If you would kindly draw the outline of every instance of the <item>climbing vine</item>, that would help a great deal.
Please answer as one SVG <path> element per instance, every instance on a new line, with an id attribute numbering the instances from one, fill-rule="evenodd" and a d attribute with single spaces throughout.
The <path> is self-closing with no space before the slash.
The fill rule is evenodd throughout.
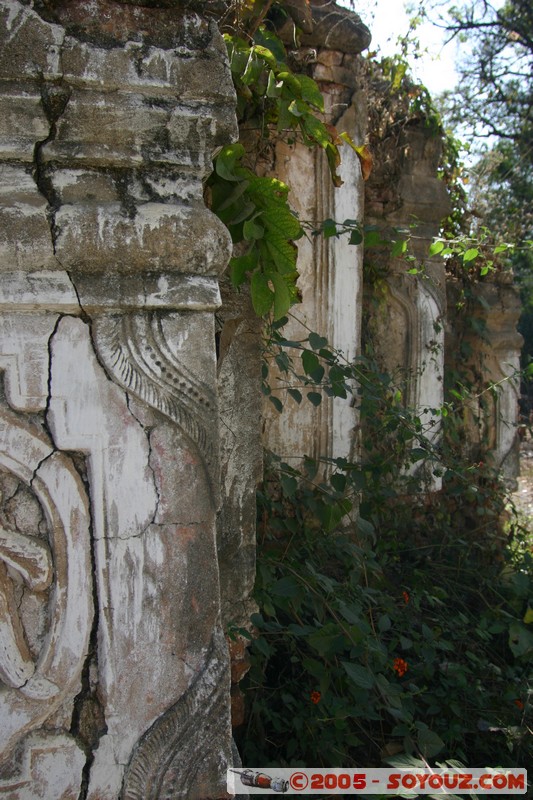
<path id="1" fill-rule="evenodd" d="M 354 147 L 367 177 L 372 165 L 368 149 L 324 123 L 324 104 L 318 86 L 307 74 L 293 73 L 283 44 L 265 24 L 269 4 L 244 3 L 245 17 L 233 20 L 225 36 L 236 92 L 241 141 L 219 150 L 207 188 L 210 205 L 229 229 L 234 245 L 229 274 L 236 289 L 248 282 L 255 313 L 268 319 L 262 391 L 280 414 L 286 403 L 320 405 L 326 398 L 349 400 L 358 410 L 360 439 L 357 458 L 313 459 L 303 456 L 288 463 L 269 455 L 258 499 L 258 565 L 255 595 L 259 610 L 252 618 L 253 632 L 237 631 L 250 639 L 251 670 L 243 685 L 248 707 L 246 724 L 237 736 L 245 765 L 375 766 L 391 763 L 452 763 L 457 759 L 470 766 L 525 766 L 533 759 L 531 729 L 533 636 L 528 598 L 533 595 L 531 546 L 526 533 L 509 513 L 502 479 L 490 464 L 464 453 L 460 446 L 466 410 L 498 387 L 481 385 L 469 374 L 450 376 L 445 402 L 438 408 L 412 410 L 402 389 L 414 376 L 407 374 L 388 375 L 368 354 L 349 363 L 316 331 L 297 341 L 286 339 L 284 329 L 291 306 L 298 301 L 297 242 L 302 236 L 346 237 L 353 246 L 388 248 L 393 258 L 404 258 L 407 272 L 425 280 L 425 262 L 412 254 L 416 227 L 383 232 L 352 219 L 303 222 L 290 208 L 289 187 L 263 169 L 257 156 L 280 138 L 324 150 L 334 186 L 339 184 L 340 147 Z M 449 139 L 443 163 L 443 178 L 458 195 L 452 216 L 427 251 L 427 260 L 440 256 L 460 283 L 465 314 L 472 308 L 472 284 L 503 268 L 511 244 L 491 245 L 489 231 L 473 240 L 461 224 L 456 143 Z M 404 107 L 440 132 L 440 121 L 425 90 L 408 88 Z M 380 65 L 393 93 L 405 87 L 406 65 L 398 59 Z M 473 315 L 478 335 L 484 336 L 483 324 Z M 277 384 L 274 390 L 271 366 L 276 366 Z M 428 491 L 442 481 L 443 491 Z"/>
<path id="2" fill-rule="evenodd" d="M 284 339 L 282 319 L 272 327 L 267 363 L 274 363 L 281 377 L 276 406 L 282 414 L 285 402 L 320 404 L 324 396 L 352 399 L 359 412 L 361 439 L 358 458 L 312 459 L 304 456 L 285 462 L 271 455 L 258 498 L 259 559 L 255 595 L 260 611 L 252 618 L 257 634 L 251 642 L 252 667 L 244 685 L 249 712 L 240 740 L 245 764 L 376 766 L 384 764 L 437 764 L 454 759 L 470 766 L 526 766 L 533 756 L 530 722 L 533 694 L 530 665 L 533 650 L 532 613 L 528 604 L 533 588 L 533 558 L 528 534 L 508 515 L 502 478 L 491 465 L 465 457 L 457 446 L 466 407 L 476 398 L 472 383 L 449 395 L 443 407 L 415 411 L 405 405 L 398 375 L 390 376 L 365 356 L 349 363 L 315 332 L 298 341 Z M 435 422 L 444 423 L 443 437 L 433 437 Z M 443 491 L 427 490 L 435 479 L 442 481 Z M 271 391 L 265 370 L 265 392 Z"/>
<path id="3" fill-rule="evenodd" d="M 267 144 L 282 138 L 290 142 L 297 140 L 325 152 L 333 185 L 339 186 L 340 147 L 344 145 L 354 148 L 366 172 L 370 169 L 370 154 L 364 145 L 354 143 L 346 132 L 339 132 L 324 121 L 324 99 L 316 82 L 308 75 L 290 70 L 283 42 L 252 16 L 247 21 L 250 31 L 245 40 L 243 30 L 224 34 L 232 74 L 237 94 L 237 114 L 241 129 L 251 145 L 247 151 L 242 142 L 222 148 L 214 160 L 214 170 L 207 184 L 211 208 L 228 227 L 236 250 L 230 262 L 230 277 L 236 289 L 248 281 L 254 310 L 261 317 L 272 311 L 274 319 L 280 319 L 299 298 L 296 282 L 298 275 L 296 242 L 306 232 L 288 202 L 289 187 L 277 178 L 258 174 L 254 168 L 254 154 Z"/>

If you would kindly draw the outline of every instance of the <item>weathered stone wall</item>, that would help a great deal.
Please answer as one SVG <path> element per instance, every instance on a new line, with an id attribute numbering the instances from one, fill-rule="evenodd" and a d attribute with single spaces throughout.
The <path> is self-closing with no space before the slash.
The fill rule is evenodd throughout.
<path id="1" fill-rule="evenodd" d="M 445 361 L 447 370 L 460 371 L 477 389 L 465 408 L 463 416 L 464 432 L 462 445 L 465 454 L 473 461 L 484 461 L 499 470 L 510 488 L 516 488 L 519 473 L 518 408 L 520 388 L 520 351 L 523 341 L 516 328 L 521 310 L 519 295 L 508 273 L 497 273 L 472 287 L 469 300 L 466 304 L 460 281 L 451 279 L 447 282 L 448 312 L 446 322 L 446 338 Z"/>
<path id="2" fill-rule="evenodd" d="M 426 435 L 438 445 L 441 426 L 432 411 L 444 403 L 445 373 L 452 360 L 461 368 L 454 338 L 462 335 L 465 321 L 448 309 L 449 279 L 442 257 L 428 258 L 428 248 L 440 230 L 442 221 L 451 210 L 446 184 L 438 175 L 443 144 L 438 122 L 412 106 L 415 86 L 398 93 L 391 92 L 391 81 L 374 65 L 364 63 L 359 54 L 369 43 L 359 16 L 330 2 L 314 0 L 310 7 L 312 21 L 300 38 L 301 48 L 291 54 L 318 81 L 326 101 L 326 119 L 340 131 L 346 130 L 358 144 L 368 140 L 374 163 L 368 181 L 363 183 L 358 159 L 342 148 L 342 187 L 334 189 L 322 156 L 299 143 L 277 145 L 271 172 L 291 186 L 290 200 L 300 218 L 318 226 L 323 219 L 356 219 L 367 228 L 374 228 L 387 244 L 381 247 L 352 247 L 345 238 L 308 237 L 298 241 L 298 283 L 303 302 L 291 310 L 291 317 L 283 332 L 289 340 L 304 340 L 310 330 L 320 333 L 349 359 L 361 353 L 374 357 L 383 370 L 397 377 L 406 405 L 417 409 Z M 304 454 L 314 457 L 357 456 L 357 413 L 350 400 L 324 398 L 318 409 L 307 403 L 299 406 L 288 396 L 283 375 L 278 375 L 274 364 L 270 370 L 271 393 L 285 404 L 280 415 L 265 401 L 265 444 L 286 461 L 298 460 Z M 497 314 L 492 298 L 494 287 L 479 285 L 480 296 L 487 296 L 491 311 L 487 316 L 491 345 L 472 340 L 475 362 L 486 363 L 488 379 L 501 383 L 499 407 L 485 422 L 491 433 L 483 438 L 496 466 L 504 465 L 509 475 L 517 470 L 516 425 L 517 418 L 516 383 L 504 380 L 518 364 L 519 340 L 515 334 L 517 298 L 511 285 L 497 291 L 501 309 Z M 409 237 L 409 251 L 419 268 L 419 275 L 408 274 L 405 258 L 392 256 L 390 242 Z M 428 490 L 439 490 L 442 481 L 422 464 L 417 469 Z M 471 428 L 469 442 L 481 446 L 479 429 Z M 290 25 L 280 32 L 290 43 Z"/>
<path id="3" fill-rule="evenodd" d="M 469 374 L 474 396 L 477 386 L 482 393 L 469 408 L 464 433 L 464 451 L 474 460 L 487 460 L 502 472 L 512 486 L 518 474 L 518 382 L 515 374 L 518 370 L 521 339 L 516 330 L 519 312 L 519 299 L 510 275 L 499 273 L 468 285 L 472 301 L 465 310 L 461 293 L 462 285 L 448 273 L 443 258 L 429 258 L 428 249 L 450 208 L 445 182 L 437 176 L 442 148 L 442 133 L 422 115 L 408 113 L 409 93 L 386 100 L 385 82 L 369 70 L 369 93 L 378 100 L 369 116 L 369 137 L 374 156 L 374 169 L 365 188 L 365 222 L 376 227 L 382 237 L 391 242 L 410 235 L 409 249 L 420 271 L 417 275 L 408 274 L 405 259 L 392 257 L 390 246 L 367 249 L 365 259 L 363 343 L 388 373 L 396 377 L 403 390 L 406 404 L 418 410 L 426 435 L 437 444 L 440 436 L 439 420 L 429 409 L 439 409 L 444 401 L 447 375 Z M 440 490 L 442 480 L 429 472 L 425 485 L 431 490 Z M 490 383 L 496 385 L 496 393 L 484 391 Z"/>
<path id="4" fill-rule="evenodd" d="M 284 457 L 353 455 L 356 448 L 356 409 L 343 399 L 266 413 L 261 404 L 261 328 L 245 291 L 235 294 L 222 276 L 232 248 L 226 229 L 205 207 L 202 180 L 209 174 L 214 149 L 236 138 L 235 99 L 223 44 L 215 23 L 204 15 L 220 5 L 199 0 L 0 0 L 0 366 L 3 376 L 0 394 L 0 796 L 16 800 L 146 800 L 225 797 L 225 768 L 232 762 L 231 723 L 243 720 L 238 682 L 247 669 L 245 642 L 237 631 L 249 623 L 255 566 L 255 487 L 261 477 L 261 440 Z M 441 142 L 414 120 L 398 133 L 375 125 L 378 108 L 370 101 L 359 55 L 370 39 L 358 16 L 325 0 L 314 0 L 303 16 L 300 57 L 325 93 L 328 120 L 362 143 L 369 123 L 375 168 L 365 190 L 356 153 L 343 147 L 342 187 L 334 189 L 323 157 L 303 145 L 278 143 L 269 169 L 292 186 L 292 206 L 308 221 L 356 219 L 389 230 L 418 218 L 416 252 L 422 257 L 448 206 L 443 184 L 435 177 Z M 301 298 L 285 334 L 296 339 L 316 330 L 350 359 L 369 341 L 386 368 L 411 373 L 406 400 L 421 408 L 441 404 L 445 352 L 453 353 L 459 318 L 452 315 L 453 291 L 440 264 L 427 262 L 425 280 L 411 277 L 386 251 L 367 251 L 363 282 L 363 252 L 342 239 L 309 238 L 298 242 Z M 517 357 L 515 296 L 507 284 L 480 287 L 489 343 L 472 359 L 472 370 L 486 364 L 496 381 L 507 376 Z M 498 407 L 490 410 L 491 453 L 511 473 L 516 386 L 509 380 Z M 364 321 L 363 283 L 368 299 L 377 273 L 385 290 Z"/>
<path id="5" fill-rule="evenodd" d="M 225 768 L 231 760 L 228 650 L 223 636 L 215 522 L 220 498 L 219 436 L 214 312 L 220 303 L 217 279 L 227 263 L 231 247 L 226 230 L 205 207 L 201 190 L 215 147 L 235 138 L 234 94 L 217 25 L 179 3 L 126 4 L 113 0 L 32 3 L 4 0 L 0 4 L 0 228 L 0 363 L 4 377 L 0 416 L 0 736 L 1 742 L 0 795 L 18 800 L 225 797 Z"/>
<path id="6" fill-rule="evenodd" d="M 450 207 L 445 183 L 437 177 L 442 148 L 442 137 L 439 130 L 429 126 L 423 116 L 409 115 L 409 94 L 391 95 L 389 81 L 367 69 L 368 89 L 374 100 L 370 110 L 369 139 L 374 156 L 374 168 L 365 187 L 365 222 L 379 231 L 380 237 L 389 242 L 409 238 L 409 254 L 414 256 L 421 275 L 407 274 L 405 256 L 394 257 L 389 246 L 368 248 L 365 253 L 364 303 L 365 307 L 364 348 L 401 385 L 406 405 L 418 409 L 427 436 L 436 442 L 440 435 L 436 417 L 424 409 L 440 408 L 444 399 L 444 342 L 446 310 L 446 275 L 443 259 L 428 259 L 428 249 Z M 428 488 L 440 488 L 440 479 L 428 475 Z"/>
<path id="7" fill-rule="evenodd" d="M 326 239 L 311 235 L 298 240 L 298 284 L 302 300 L 292 311 L 283 335 L 292 340 L 304 340 L 311 331 L 319 332 L 350 361 L 360 352 L 362 313 L 362 248 L 349 245 L 347 237 Z M 325 100 L 326 120 L 340 132 L 347 132 L 354 142 L 361 143 L 365 140 L 367 111 L 365 95 L 358 67 L 360 54 L 369 44 L 370 34 L 357 15 L 328 3 L 312 3 L 315 26 L 313 33 L 302 37 L 303 50 L 296 54 L 308 64 L 310 73 L 322 90 Z M 300 219 L 317 228 L 323 220 L 364 220 L 364 187 L 359 159 L 351 148 L 343 146 L 340 173 L 342 185 L 335 189 L 324 153 L 297 141 L 292 144 L 278 143 L 272 172 L 291 187 L 290 201 Z M 299 405 L 289 398 L 283 380 L 278 381 L 275 365 L 271 365 L 270 383 L 274 393 L 285 405 L 280 415 L 267 400 L 264 408 L 266 445 L 286 461 L 299 460 L 304 454 L 313 457 L 350 457 L 354 451 L 357 414 L 350 400 L 324 398 L 320 406 L 315 407 L 310 403 Z"/>

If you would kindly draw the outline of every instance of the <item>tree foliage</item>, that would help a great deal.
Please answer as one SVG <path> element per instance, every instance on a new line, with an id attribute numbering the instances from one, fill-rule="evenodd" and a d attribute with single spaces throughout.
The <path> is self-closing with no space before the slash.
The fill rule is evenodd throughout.
<path id="1" fill-rule="evenodd" d="M 455 3 L 445 0 L 420 0 L 416 20 L 427 18 L 443 30 L 448 40 L 458 42 L 461 55 L 457 64 L 458 84 L 440 98 L 446 124 L 469 145 L 471 163 L 467 198 L 468 214 L 460 214 L 462 231 L 473 236 L 490 231 L 494 239 L 514 244 L 514 249 L 508 255 L 520 289 L 523 308 L 519 328 L 524 336 L 523 366 L 533 357 L 533 257 L 531 245 L 533 238 L 533 8 L 529 0 L 507 0 L 500 2 L 485 0 L 471 0 Z"/>

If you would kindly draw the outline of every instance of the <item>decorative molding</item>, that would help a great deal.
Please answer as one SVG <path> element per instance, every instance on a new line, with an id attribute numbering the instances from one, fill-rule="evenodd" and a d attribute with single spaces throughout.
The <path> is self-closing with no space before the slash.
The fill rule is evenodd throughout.
<path id="1" fill-rule="evenodd" d="M 94 326 L 94 334 L 98 354 L 109 375 L 121 386 L 174 421 L 196 445 L 212 481 L 218 459 L 217 418 L 217 405 L 215 391 L 179 360 L 166 336 L 163 322 L 165 315 L 158 312 L 98 316 Z"/>
<path id="2" fill-rule="evenodd" d="M 6 775 L 0 772 L 0 798 L 7 800 L 45 800 L 53 798 L 61 798 L 61 800 L 76 800 L 80 796 L 83 769 L 86 757 L 83 751 L 70 734 L 47 731 L 32 732 L 24 741 L 17 755 L 16 770 L 9 769 Z"/>
<path id="3" fill-rule="evenodd" d="M 76 272 L 68 273 L 63 270 L 42 270 L 29 273 L 22 270 L 3 272 L 0 287 L 0 309 L 3 313 L 46 311 L 74 315 L 79 315 L 82 309 L 87 313 L 130 311 L 140 309 L 215 311 L 221 304 L 217 278 L 203 275 L 185 275 L 160 271 L 138 274 L 120 274 L 109 272 L 90 274 Z"/>
<path id="4" fill-rule="evenodd" d="M 206 666 L 197 676 L 185 694 L 148 729 L 135 747 L 125 773 L 120 800 L 183 800 L 199 796 L 196 792 L 199 780 L 204 780 L 210 771 L 219 778 L 225 774 L 227 765 L 219 763 L 222 759 L 210 745 L 215 742 L 223 743 L 228 735 L 228 714 L 223 712 L 227 707 L 229 681 L 227 656 L 223 639 L 215 634 L 205 660 Z M 206 786 L 202 783 L 202 797 L 220 796 L 213 786 Z"/>
<path id="5" fill-rule="evenodd" d="M 0 750 L 7 752 L 24 736 L 50 716 L 70 696 L 79 690 L 79 680 L 87 651 L 93 615 L 88 500 L 81 480 L 70 458 L 54 450 L 46 439 L 12 412 L 0 410 L 0 465 L 28 487 L 39 502 L 48 525 L 49 539 L 47 543 L 6 530 L 0 532 L 0 562 L 20 573 L 30 591 L 41 592 L 49 586 L 47 633 L 36 659 L 31 658 L 28 649 L 20 649 L 22 622 L 16 610 L 11 626 L 3 624 L 4 640 L 15 644 L 18 652 L 2 654 L 2 678 L 9 678 L 0 693 Z M 7 570 L 1 580 L 0 596 L 13 613 L 9 597 L 12 581 Z M 10 674 L 14 660 L 26 664 L 22 681 Z"/>

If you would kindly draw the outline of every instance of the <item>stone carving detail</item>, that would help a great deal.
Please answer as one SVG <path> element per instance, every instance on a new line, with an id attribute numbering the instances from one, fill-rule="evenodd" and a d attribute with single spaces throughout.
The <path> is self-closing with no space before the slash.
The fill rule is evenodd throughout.
<path id="1" fill-rule="evenodd" d="M 216 712 L 227 693 L 227 665 L 222 657 L 225 643 L 215 636 L 206 658 L 207 667 L 201 672 L 178 702 L 162 715 L 142 737 L 134 751 L 126 771 L 120 800 L 192 800 L 205 796 L 211 787 L 198 785 L 198 775 L 208 758 L 213 759 L 213 755 L 206 747 L 206 741 L 222 741 L 227 733 L 227 721 Z"/>
<path id="2" fill-rule="evenodd" d="M 177 423 L 198 447 L 211 479 L 216 459 L 216 441 L 213 426 L 213 415 L 216 408 L 216 400 L 213 390 L 178 359 L 165 335 L 162 314 L 153 312 L 103 316 L 95 322 L 95 337 L 99 355 L 107 371 L 119 385 L 154 407 Z"/>
<path id="3" fill-rule="evenodd" d="M 213 151 L 236 138 L 235 96 L 224 43 L 215 21 L 201 14 L 215 4 L 175 0 L 52 0 L 40 3 L 0 0 L 0 232 L 0 368 L 5 374 L 5 399 L 12 412 L 0 424 L 0 467 L 34 497 L 49 525 L 40 537 L 0 515 L 0 651 L 0 796 L 16 800 L 119 800 L 127 764 L 133 765 L 159 741 L 139 796 L 196 792 L 203 798 L 225 795 L 225 769 L 231 757 L 229 662 L 222 635 L 215 521 L 219 480 L 214 312 L 220 301 L 216 277 L 227 267 L 232 237 L 204 202 L 203 179 L 211 172 Z M 188 729 L 194 747 L 167 726 Z M 30 596 L 38 597 L 31 612 L 24 606 Z"/>
<path id="4" fill-rule="evenodd" d="M 0 797 L 10 800 L 32 800 L 58 798 L 62 800 L 78 800 L 85 755 L 71 735 L 65 733 L 49 732 L 33 732 L 24 740 L 16 770 L 0 775 Z"/>
<path id="5" fill-rule="evenodd" d="M 0 680 L 12 688 L 21 688 L 30 678 L 34 671 L 35 667 L 26 639 L 15 596 L 15 585 L 9 574 L 9 569 L 15 571 L 29 588 L 36 592 L 42 592 L 48 588 L 52 580 L 51 554 L 48 546 L 34 537 L 0 527 Z"/>
<path id="6" fill-rule="evenodd" d="M 0 749 L 7 752 L 31 730 L 50 716 L 69 695 L 73 697 L 79 689 L 79 679 L 87 651 L 93 613 L 92 598 L 88 504 L 83 485 L 70 459 L 54 451 L 43 436 L 24 424 L 12 412 L 0 411 L 0 463 L 3 489 L 12 484 L 11 511 L 3 510 L 0 531 L 0 680 L 5 684 L 0 696 Z M 20 525 L 8 524 L 10 514 L 14 522 L 25 520 Z M 27 528 L 38 522 L 38 528 L 30 533 Z M 39 630 L 44 617 L 46 632 Z M 28 619 L 33 630 L 24 629 Z M 45 528 L 48 532 L 48 540 L 42 537 Z"/>

